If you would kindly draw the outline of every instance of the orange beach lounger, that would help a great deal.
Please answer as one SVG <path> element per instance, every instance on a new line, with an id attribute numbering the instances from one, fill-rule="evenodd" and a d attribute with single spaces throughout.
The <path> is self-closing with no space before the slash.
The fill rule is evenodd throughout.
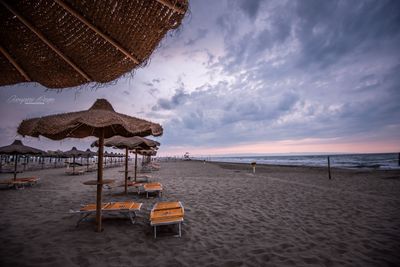
<path id="1" fill-rule="evenodd" d="M 1 181 L 0 180 L 0 184 L 7 185 L 10 187 L 14 187 L 18 189 L 19 188 L 23 188 L 28 185 L 31 186 L 37 183 L 39 179 L 40 178 L 34 177 L 27 177 L 25 178 L 20 178 Z"/>
<path id="2" fill-rule="evenodd" d="M 183 221 L 184 213 L 184 208 L 181 202 L 162 202 L 156 203 L 151 211 L 150 216 L 150 225 L 154 227 L 154 238 L 156 238 L 157 226 L 165 225 L 178 224 L 179 233 L 179 237 L 181 237 L 181 226 Z"/>
<path id="3" fill-rule="evenodd" d="M 118 213 L 126 215 L 128 215 L 133 225 L 135 223 L 136 213 L 136 211 L 139 211 L 141 209 L 142 203 L 138 203 L 129 201 L 125 202 L 115 202 L 103 203 L 101 208 L 103 214 Z M 88 204 L 83 206 L 80 210 L 75 211 L 71 210 L 71 213 L 77 213 L 81 214 L 81 215 L 76 225 L 77 228 L 81 222 L 86 218 L 92 214 L 96 214 L 96 204 Z"/>
<path id="4" fill-rule="evenodd" d="M 161 183 L 155 182 L 153 183 L 145 183 L 143 186 L 143 188 L 146 193 L 146 196 L 148 199 L 149 193 L 156 193 L 160 196 L 162 195 L 163 187 Z"/>

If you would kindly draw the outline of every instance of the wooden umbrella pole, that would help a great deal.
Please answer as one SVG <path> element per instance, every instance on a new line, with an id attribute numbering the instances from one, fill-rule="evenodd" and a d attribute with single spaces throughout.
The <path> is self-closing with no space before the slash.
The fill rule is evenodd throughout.
<path id="1" fill-rule="evenodd" d="M 125 150 L 125 194 L 127 194 L 127 189 L 128 173 L 128 147 L 126 147 Z"/>
<path id="2" fill-rule="evenodd" d="M 73 155 L 73 173 L 75 176 L 75 155 Z"/>
<path id="3" fill-rule="evenodd" d="M 101 212 L 102 200 L 102 191 L 103 171 L 103 160 L 104 140 L 104 129 L 101 129 L 100 132 L 99 139 L 98 160 L 98 167 L 97 188 L 96 209 L 96 232 L 101 232 L 102 230 Z"/>
<path id="4" fill-rule="evenodd" d="M 14 155 L 14 182 L 16 180 L 17 170 L 17 161 L 18 155 Z"/>
<path id="5" fill-rule="evenodd" d="M 135 150 L 135 170 L 134 179 L 136 183 L 137 177 L 137 150 Z"/>

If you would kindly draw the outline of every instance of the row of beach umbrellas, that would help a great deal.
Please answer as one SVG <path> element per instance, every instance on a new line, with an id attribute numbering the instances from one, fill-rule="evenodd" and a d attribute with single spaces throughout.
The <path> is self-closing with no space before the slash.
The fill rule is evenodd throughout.
<path id="1" fill-rule="evenodd" d="M 46 151 L 24 145 L 21 140 L 16 140 L 11 144 L 6 146 L 0 147 L 0 155 L 14 156 L 14 180 L 16 180 L 17 172 L 17 166 L 19 157 L 22 156 L 26 158 L 28 156 L 34 156 L 42 158 L 73 158 L 72 167 L 75 172 L 76 160 L 78 158 L 86 158 L 87 162 L 87 167 L 89 167 L 89 158 L 97 157 L 97 153 L 88 149 L 84 151 L 72 146 L 72 150 L 64 151 L 59 150 L 53 151 L 50 150 Z M 136 181 L 137 158 L 137 154 L 146 155 L 151 151 L 157 151 L 155 150 L 160 144 L 157 142 L 146 138 L 134 137 L 124 141 L 130 144 L 126 148 L 135 152 L 135 179 Z M 120 148 L 124 148 L 126 147 L 121 147 L 121 142 L 123 142 L 124 138 L 120 136 L 113 137 L 105 141 L 105 145 L 109 147 Z M 110 152 L 105 151 L 103 156 L 106 158 L 125 158 L 127 154 Z M 92 147 L 95 146 L 93 142 Z M 116 143 L 117 140 L 120 143 Z"/>

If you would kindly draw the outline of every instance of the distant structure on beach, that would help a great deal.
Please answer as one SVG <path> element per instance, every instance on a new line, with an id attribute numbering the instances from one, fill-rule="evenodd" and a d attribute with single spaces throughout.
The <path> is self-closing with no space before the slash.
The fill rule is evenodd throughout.
<path id="1" fill-rule="evenodd" d="M 183 160 L 188 160 L 186 161 L 191 160 L 189 152 L 186 152 L 183 157 Z"/>

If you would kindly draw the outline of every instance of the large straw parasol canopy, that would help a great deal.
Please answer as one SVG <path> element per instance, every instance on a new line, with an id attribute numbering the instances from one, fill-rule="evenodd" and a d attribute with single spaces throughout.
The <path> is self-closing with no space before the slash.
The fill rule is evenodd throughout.
<path id="1" fill-rule="evenodd" d="M 138 150 L 137 153 L 141 155 L 148 156 L 156 156 L 157 154 L 157 150 L 155 149 L 144 149 L 142 150 Z"/>
<path id="2" fill-rule="evenodd" d="M 188 0 L 108 0 L 88 1 L 66 0 L 26 0 L 22 1 L 0 0 L 0 22 L 2 26 L 0 33 L 0 85 L 8 85 L 23 82 L 38 82 L 49 88 L 60 88 L 71 87 L 91 82 L 105 83 L 109 82 L 134 69 L 145 64 L 156 47 L 169 30 L 178 28 L 188 8 Z"/>
<path id="3" fill-rule="evenodd" d="M 108 147 L 114 147 L 122 149 L 124 148 L 133 149 L 141 148 L 142 149 L 148 149 L 151 147 L 159 146 L 160 144 L 159 142 L 146 138 L 138 136 L 128 137 L 118 136 L 114 136 L 105 140 L 104 145 Z M 92 147 L 97 146 L 98 146 L 98 142 L 96 139 L 91 145 Z"/>
<path id="4" fill-rule="evenodd" d="M 104 138 L 108 138 L 117 135 L 128 137 L 135 136 L 146 136 L 150 135 L 157 136 L 161 135 L 163 132 L 161 125 L 126 115 L 115 112 L 110 103 L 104 99 L 98 99 L 91 108 L 85 111 L 65 113 L 56 115 L 52 115 L 39 118 L 35 118 L 22 121 L 18 128 L 18 133 L 26 137 L 26 135 L 35 137 L 44 136 L 54 140 L 60 140 L 66 138 L 82 138 L 94 136 L 99 138 L 98 163 L 97 188 L 96 211 L 96 217 L 97 227 L 95 231 L 102 232 L 101 221 L 101 203 L 103 180 L 103 162 Z"/>
<path id="5" fill-rule="evenodd" d="M 89 110 L 66 113 L 25 120 L 18 126 L 18 133 L 24 136 L 26 135 L 35 137 L 44 136 L 54 140 L 60 140 L 66 138 L 82 138 L 90 136 L 100 137 L 100 132 L 104 132 L 104 138 L 109 138 L 117 134 L 125 137 L 136 136 L 161 135 L 163 130 L 161 125 L 126 115 L 115 112 L 110 103 L 105 99 L 98 99 Z"/>

